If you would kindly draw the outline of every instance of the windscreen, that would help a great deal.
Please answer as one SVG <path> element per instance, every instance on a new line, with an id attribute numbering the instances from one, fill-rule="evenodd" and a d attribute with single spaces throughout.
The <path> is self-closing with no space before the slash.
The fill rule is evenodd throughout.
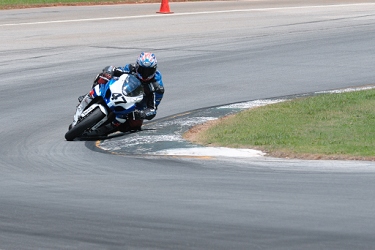
<path id="1" fill-rule="evenodd" d="M 125 81 L 124 82 L 122 89 L 123 93 L 123 95 L 132 97 L 135 96 L 143 95 L 143 87 L 140 81 L 133 75 L 128 75 Z"/>

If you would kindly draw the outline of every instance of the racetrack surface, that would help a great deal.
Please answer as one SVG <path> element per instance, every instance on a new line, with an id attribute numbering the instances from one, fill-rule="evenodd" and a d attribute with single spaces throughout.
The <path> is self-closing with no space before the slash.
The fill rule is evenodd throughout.
<path id="1" fill-rule="evenodd" d="M 106 65 L 123 65 L 134 61 L 142 49 L 156 52 L 165 83 L 166 93 L 155 121 L 201 108 L 240 102 L 372 84 L 375 78 L 374 69 L 375 5 L 372 1 L 244 1 L 181 3 L 169 3 L 174 14 L 158 15 L 159 4 L 43 8 L 1 11 L 0 20 L 0 105 L 1 109 L 0 150 L 0 249 L 310 249 L 372 249 L 374 244 L 375 166 L 374 162 L 289 160 L 263 157 L 249 158 L 186 158 L 171 156 L 118 155 L 101 151 L 94 141 L 65 142 L 64 136 L 73 114 L 78 96 L 87 92 L 96 74 Z"/>

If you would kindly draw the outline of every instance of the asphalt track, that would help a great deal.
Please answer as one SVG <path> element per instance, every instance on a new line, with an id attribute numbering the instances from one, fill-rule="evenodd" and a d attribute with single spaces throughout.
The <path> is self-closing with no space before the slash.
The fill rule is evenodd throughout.
<path id="1" fill-rule="evenodd" d="M 120 65 L 134 61 L 141 50 L 151 50 L 156 53 L 165 83 L 166 91 L 155 124 L 171 116 L 179 116 L 201 108 L 327 90 L 374 84 L 375 5 L 370 1 L 342 1 L 242 1 L 187 3 L 169 3 L 174 14 L 166 15 L 155 14 L 160 4 L 81 7 L 64 7 L 0 11 L 0 112 L 0 249 L 279 249 L 374 249 L 375 167 L 374 162 L 289 160 L 264 157 L 189 157 L 109 153 L 99 149 L 94 141 L 65 142 L 64 134 L 71 119 L 79 95 L 86 92 L 98 70 L 109 64 Z M 125 139 L 119 136 L 110 141 Z"/>

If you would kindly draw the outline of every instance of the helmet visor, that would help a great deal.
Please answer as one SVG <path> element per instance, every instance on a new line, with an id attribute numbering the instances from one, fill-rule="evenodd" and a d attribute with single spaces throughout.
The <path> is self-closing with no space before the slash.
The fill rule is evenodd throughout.
<path id="1" fill-rule="evenodd" d="M 143 79 L 147 79 L 152 78 L 156 71 L 156 68 L 154 67 L 148 67 L 138 66 L 137 72 L 142 78 Z"/>

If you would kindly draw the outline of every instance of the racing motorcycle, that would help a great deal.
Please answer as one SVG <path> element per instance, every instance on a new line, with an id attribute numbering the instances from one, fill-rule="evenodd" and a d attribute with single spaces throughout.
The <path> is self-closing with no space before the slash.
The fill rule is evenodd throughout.
<path id="1" fill-rule="evenodd" d="M 76 139 L 74 138 L 96 136 L 95 131 L 110 123 L 115 119 L 121 122 L 126 122 L 129 117 L 135 109 L 136 104 L 142 101 L 144 93 L 143 87 L 141 83 L 134 75 L 128 74 L 124 74 L 117 78 L 113 78 L 104 84 L 96 84 L 85 99 L 90 101 L 86 107 L 82 110 L 80 110 L 80 105 L 78 105 L 74 121 L 69 127 L 69 131 L 65 134 L 65 138 L 68 142 Z"/>

